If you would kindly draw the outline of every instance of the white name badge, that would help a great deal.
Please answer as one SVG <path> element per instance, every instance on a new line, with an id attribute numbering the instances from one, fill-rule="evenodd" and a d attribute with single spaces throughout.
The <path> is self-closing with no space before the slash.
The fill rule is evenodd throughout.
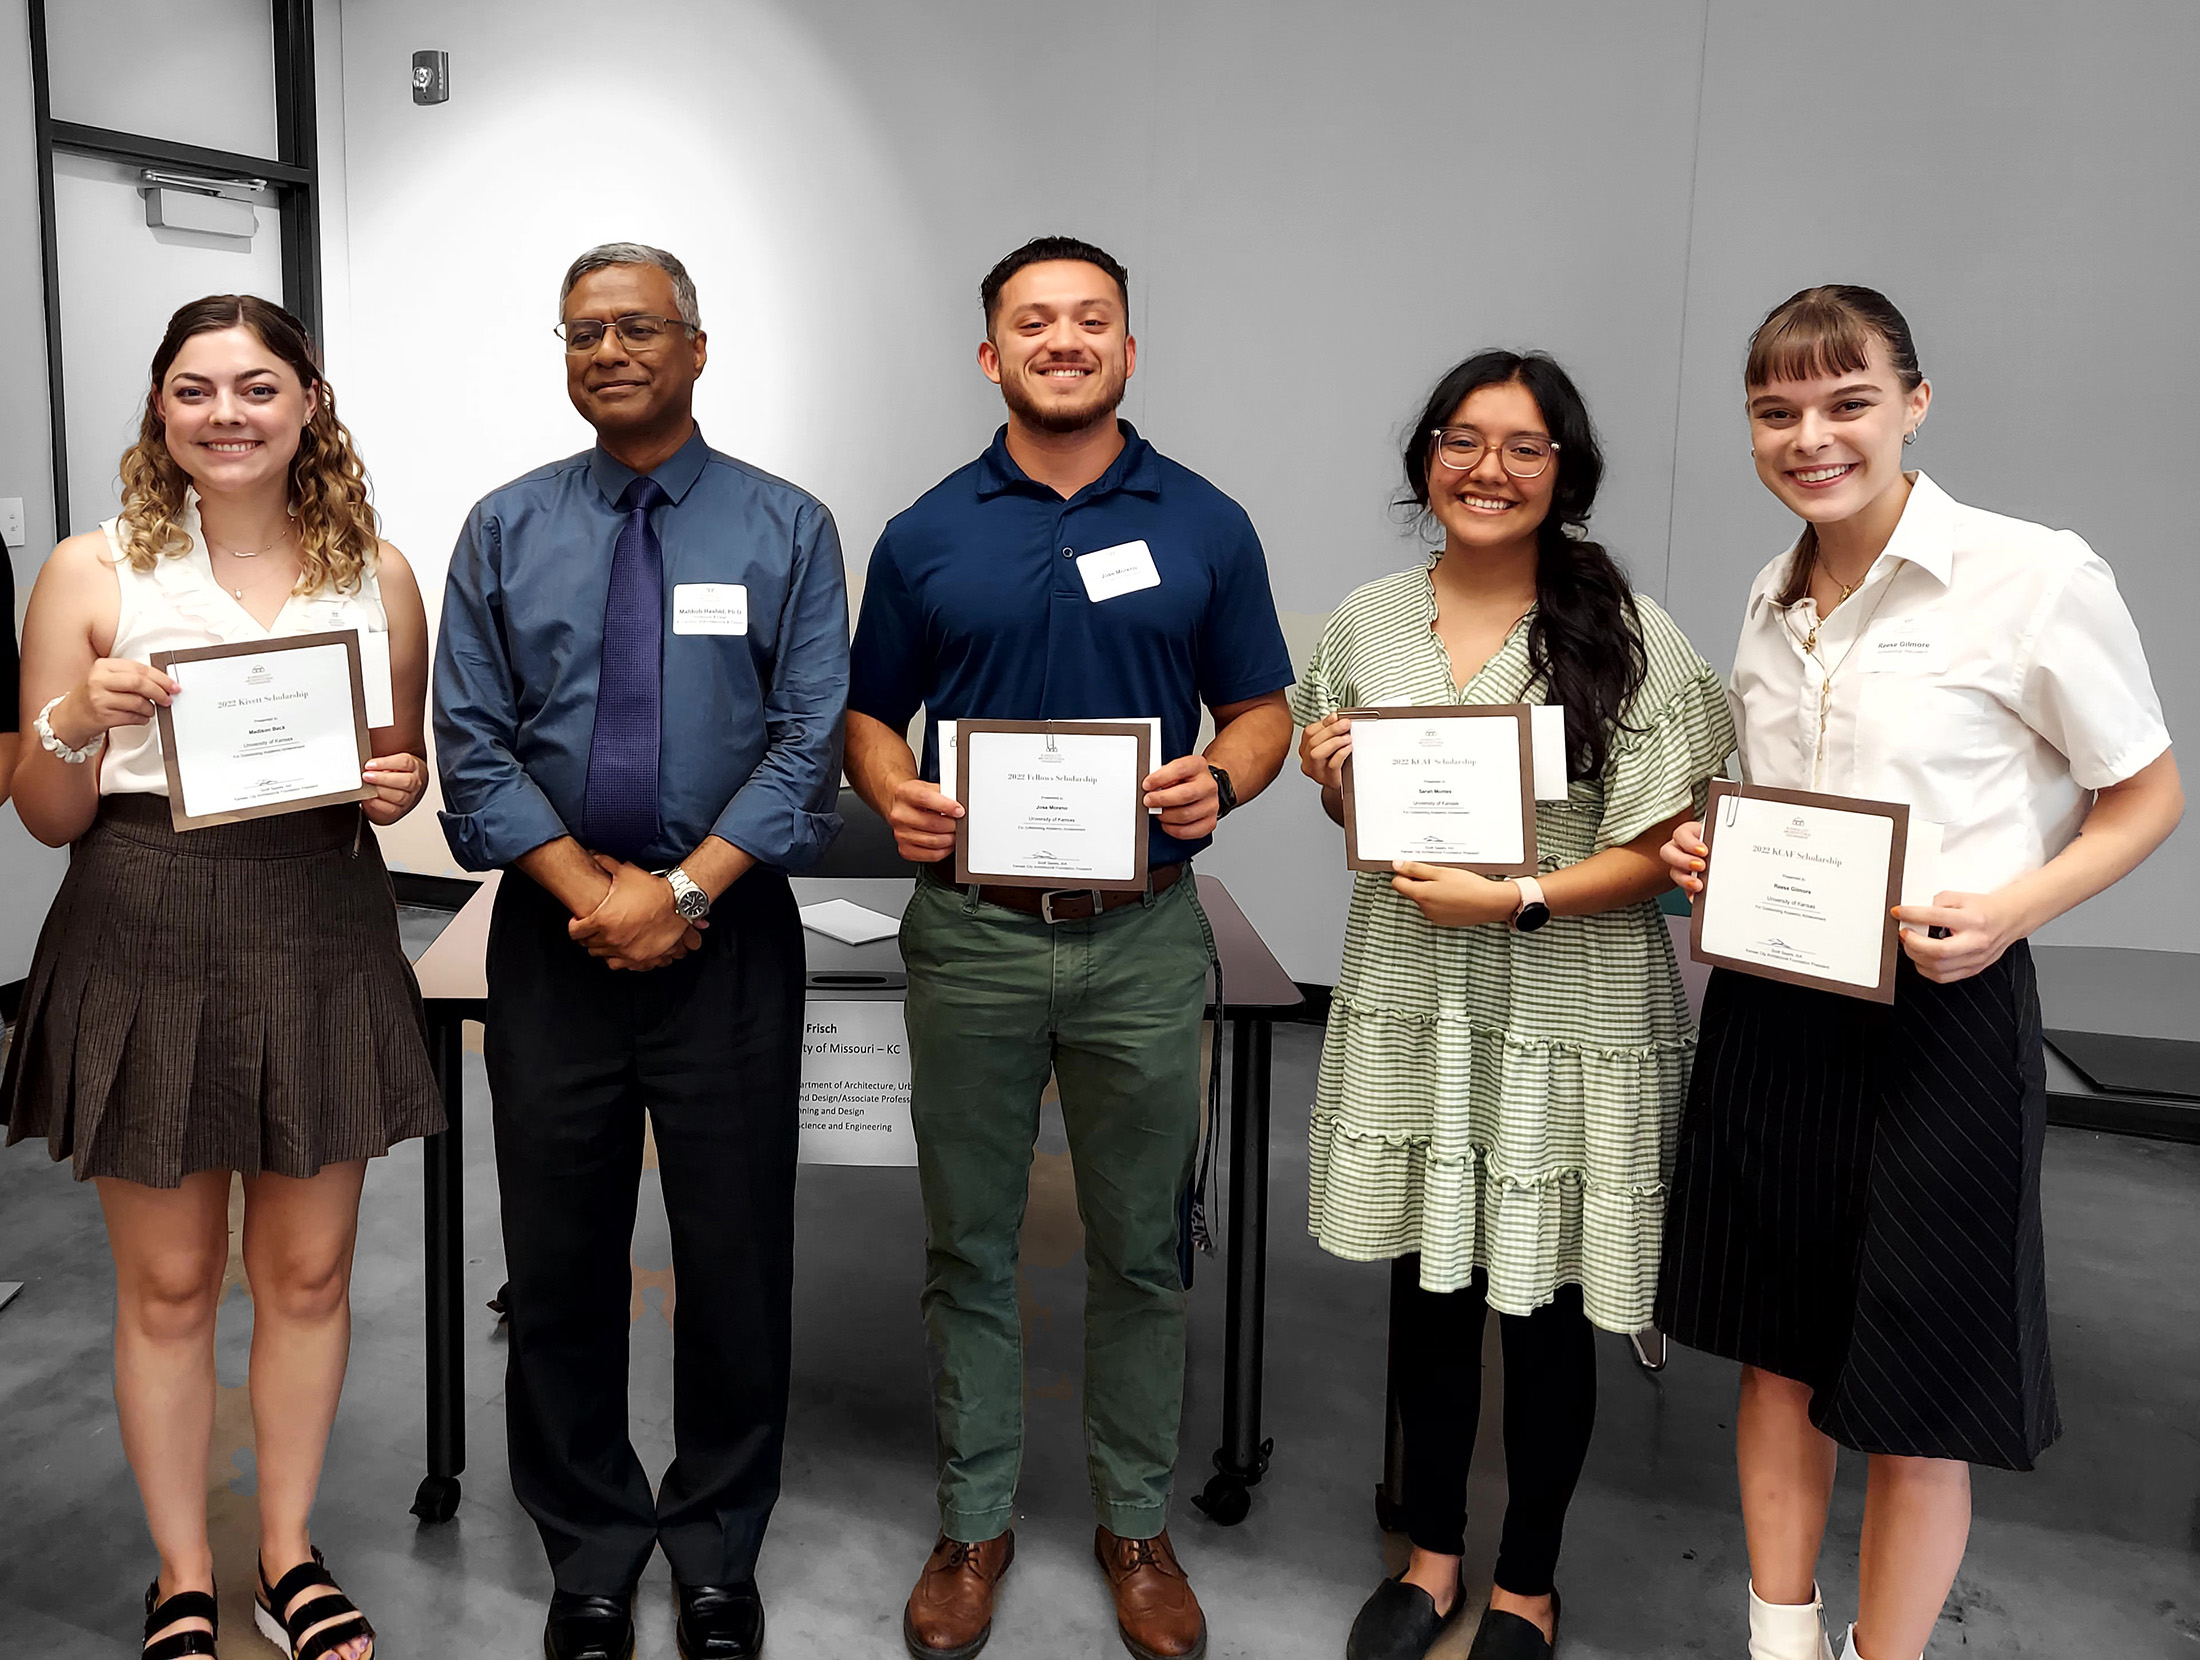
<path id="1" fill-rule="evenodd" d="M 1076 562 L 1090 601 L 1098 603 L 1132 592 L 1160 586 L 1160 579 L 1147 543 L 1141 539 L 1080 556 Z"/>
<path id="2" fill-rule="evenodd" d="M 678 636 L 745 636 L 748 632 L 748 598 L 745 584 L 683 583 L 674 586 L 673 631 Z"/>
<path id="3" fill-rule="evenodd" d="M 1861 669 L 1867 673 L 1900 672 L 1936 674 L 1946 671 L 1948 654 L 1946 620 L 1940 616 L 1929 616 L 1880 623 L 1860 645 Z"/>

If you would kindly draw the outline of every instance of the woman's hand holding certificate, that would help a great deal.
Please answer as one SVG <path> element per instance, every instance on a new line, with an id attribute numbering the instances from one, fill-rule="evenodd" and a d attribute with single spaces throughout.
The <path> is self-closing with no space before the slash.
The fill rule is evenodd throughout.
<path id="1" fill-rule="evenodd" d="M 1100 724 L 967 720 L 960 723 L 957 751 L 958 789 L 966 815 L 957 821 L 956 882 L 1057 889 L 1133 890 L 1144 887 L 1147 875 L 1148 817 L 1140 789 L 1150 770 L 1150 731 L 1145 723 Z"/>
<path id="2" fill-rule="evenodd" d="M 360 647 L 356 632 L 344 631 L 155 654 L 152 666 L 169 674 L 178 691 L 157 713 L 174 825 L 179 830 L 378 797 L 377 787 L 362 780 L 369 756 Z"/>

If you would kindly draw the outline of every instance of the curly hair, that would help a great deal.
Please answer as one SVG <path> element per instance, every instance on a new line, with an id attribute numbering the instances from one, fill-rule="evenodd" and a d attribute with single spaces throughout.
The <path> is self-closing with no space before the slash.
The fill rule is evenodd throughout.
<path id="1" fill-rule="evenodd" d="M 300 536 L 301 569 L 294 593 L 356 592 L 378 545 L 378 521 L 368 496 L 367 479 L 347 428 L 337 416 L 333 391 L 321 371 L 316 350 L 302 323 L 285 309 L 255 295 L 211 295 L 176 310 L 151 364 L 148 396 L 138 440 L 121 458 L 121 542 L 130 565 L 139 572 L 150 572 L 162 558 L 182 555 L 190 545 L 179 527 L 191 479 L 168 449 L 157 395 L 185 342 L 196 335 L 242 326 L 249 329 L 297 374 L 303 387 L 319 390 L 316 408 L 303 430 L 289 473 L 289 502 Z"/>

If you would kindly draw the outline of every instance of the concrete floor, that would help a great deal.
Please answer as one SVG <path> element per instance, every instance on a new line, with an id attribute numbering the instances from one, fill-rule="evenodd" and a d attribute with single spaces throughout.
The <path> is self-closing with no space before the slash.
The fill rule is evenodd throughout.
<path id="1" fill-rule="evenodd" d="M 2200 1646 L 2200 1149 L 2052 1131 L 2046 1185 L 2055 1352 L 2068 1434 L 2032 1477 L 1980 1473 L 1971 1550 L 1931 1656 L 2189 1656 Z M 1208 1609 L 1214 1656 L 1334 1660 L 1356 1609 L 1398 1547 L 1377 1531 L 1370 1500 L 1380 1461 L 1385 1269 L 1329 1260 L 1304 1237 L 1305 1125 L 1318 1032 L 1279 1030 L 1267 1415 L 1276 1461 L 1244 1526 L 1219 1530 L 1189 1507 L 1217 1440 L 1222 1282 L 1218 1264 L 1202 1263 L 1174 1538 Z M 795 1401 L 783 1497 L 761 1567 L 775 1657 L 893 1660 L 903 1599 L 933 1536 L 931 1449 L 918 1314 L 920 1216 L 912 1172 L 813 1168 L 802 1175 Z M 421 1469 L 419 1147 L 376 1165 L 364 1205 L 353 1366 L 323 1485 L 316 1532 L 346 1586 L 380 1626 L 389 1658 L 536 1655 L 548 1578 L 534 1532 L 509 1495 L 502 1445 L 502 1352 L 485 1303 L 502 1280 L 483 1083 L 474 1057 L 469 1127 L 469 1465 L 458 1519 L 423 1528 L 406 1513 Z M 0 1278 L 29 1282 L 0 1328 L 0 1660 L 130 1654 L 151 1555 L 114 1424 L 107 1359 L 111 1280 L 95 1198 L 29 1146 L 0 1155 Z M 1559 1574 L 1568 1606 L 1561 1652 L 1575 1659 L 1743 1655 L 1745 1562 L 1731 1469 L 1732 1368 L 1679 1350 L 1662 1377 L 1640 1372 L 1619 1338 L 1602 1340 L 1602 1415 Z M 1091 1548 L 1078 1425 L 1080 1242 L 1059 1123 L 1049 1115 L 1025 1242 L 1030 1424 L 1018 1552 L 989 1654 L 1012 1660 L 1121 1654 Z M 223 1309 L 220 1414 L 210 1501 L 224 1582 L 225 1657 L 267 1656 L 245 1610 L 253 1551 L 251 1431 L 242 1384 L 252 1310 L 240 1284 Z M 661 1210 L 645 1197 L 632 1345 L 634 1437 L 653 1469 L 669 1459 L 669 1256 Z M 1846 1466 L 1824 1576 L 1830 1609 L 1852 1611 L 1862 1461 Z M 1486 1574 L 1502 1495 L 1501 1448 L 1484 1434 L 1469 1565 Z M 642 1656 L 672 1656 L 670 1588 L 660 1559 L 643 1586 Z M 1446 1660 L 1465 1656 L 1469 1632 L 1455 1629 Z"/>

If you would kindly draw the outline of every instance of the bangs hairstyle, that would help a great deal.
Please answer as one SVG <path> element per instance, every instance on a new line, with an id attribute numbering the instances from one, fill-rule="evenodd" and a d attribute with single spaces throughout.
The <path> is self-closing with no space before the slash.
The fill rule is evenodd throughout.
<path id="1" fill-rule="evenodd" d="M 1557 451 L 1552 463 L 1557 469 L 1549 511 L 1537 529 L 1537 603 L 1527 642 L 1532 685 L 1542 680 L 1550 701 L 1565 706 L 1567 775 L 1575 779 L 1601 776 L 1627 707 L 1647 676 L 1647 657 L 1630 584 L 1614 558 L 1586 532 L 1605 465 L 1587 404 L 1569 375 L 1547 353 L 1492 350 L 1478 353 L 1453 367 L 1436 385 L 1400 447 L 1406 489 L 1395 504 L 1401 511 L 1427 514 L 1435 429 L 1445 426 L 1470 393 L 1487 386 L 1519 384 L 1533 397 Z"/>
<path id="2" fill-rule="evenodd" d="M 1873 343 L 1881 344 L 1904 392 L 1914 391 L 1924 380 L 1911 330 L 1902 313 L 1879 291 L 1858 285 L 1830 284 L 1803 289 L 1773 309 L 1752 334 L 1744 368 L 1745 391 L 1757 391 L 1777 381 L 1804 380 L 1867 371 Z M 1818 557 L 1816 528 L 1806 525 L 1776 602 L 1786 607 L 1798 603 L 1807 591 Z"/>
<path id="3" fill-rule="evenodd" d="M 337 416 L 333 391 L 320 371 L 317 353 L 303 324 L 285 309 L 255 295 L 213 295 L 181 307 L 173 315 L 151 365 L 147 401 L 137 442 L 123 455 L 119 468 L 123 490 L 119 534 L 126 559 L 137 572 L 151 572 L 162 558 L 183 555 L 190 545 L 180 526 L 191 478 L 168 451 L 157 395 L 185 343 L 194 336 L 243 326 L 319 397 L 290 466 L 288 498 L 301 543 L 301 571 L 293 593 L 357 592 L 378 547 L 377 518 L 369 500 L 365 473 L 348 432 Z"/>

